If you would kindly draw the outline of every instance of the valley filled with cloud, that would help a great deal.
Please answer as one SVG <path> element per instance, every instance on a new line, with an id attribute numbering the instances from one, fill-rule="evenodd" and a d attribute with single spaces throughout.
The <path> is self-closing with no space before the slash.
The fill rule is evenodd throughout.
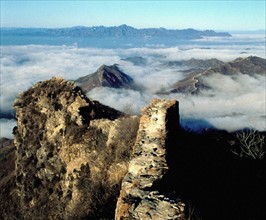
<path id="1" fill-rule="evenodd" d="M 80 47 L 76 44 L 71 46 L 32 45 L 14 46 L 1 46 L 1 117 L 0 121 L 2 137 L 12 137 L 12 127 L 15 126 L 14 113 L 12 106 L 15 98 L 22 92 L 26 90 L 38 81 L 47 80 L 54 76 L 72 80 L 93 73 L 103 64 L 108 65 L 118 64 L 118 68 L 132 78 L 139 89 L 135 90 L 102 87 L 93 89 L 87 93 L 88 97 L 98 100 L 103 103 L 122 111 L 127 105 L 137 114 L 154 98 L 172 98 L 179 101 L 181 120 L 184 126 L 192 129 L 196 126 L 190 121 L 199 122 L 204 121 L 206 126 L 232 131 L 248 127 L 252 127 L 261 131 L 266 129 L 265 121 L 266 115 L 265 91 L 266 79 L 265 75 L 256 73 L 224 75 L 219 73 L 213 74 L 202 79 L 209 89 L 201 91 L 199 94 L 179 93 L 159 94 L 160 91 L 171 88 L 175 83 L 187 77 L 186 71 L 189 67 L 168 64 L 181 60 L 198 59 L 202 60 L 215 58 L 225 62 L 232 61 L 239 57 L 257 56 L 265 59 L 265 47 L 262 43 L 264 38 L 252 38 L 252 44 L 247 37 L 243 38 L 237 36 L 231 40 L 218 38 L 194 40 L 189 44 L 180 45 L 175 47 L 155 46 L 147 45 L 147 47 L 115 48 L 111 49 Z M 127 58 L 137 58 L 136 63 Z"/>

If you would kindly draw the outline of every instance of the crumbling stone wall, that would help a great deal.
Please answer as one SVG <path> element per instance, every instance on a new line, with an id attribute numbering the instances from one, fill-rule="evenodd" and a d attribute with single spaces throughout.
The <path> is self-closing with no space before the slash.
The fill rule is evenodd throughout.
<path id="1" fill-rule="evenodd" d="M 17 126 L 14 131 L 15 135 L 14 141 L 16 148 L 16 174 L 15 189 L 12 193 L 13 206 L 3 211 L 5 219 L 110 219 L 114 218 L 116 209 L 116 219 L 184 219 L 184 204 L 177 200 L 167 197 L 160 189 L 165 184 L 160 180 L 168 173 L 169 167 L 167 152 L 169 148 L 174 147 L 175 133 L 179 126 L 178 103 L 172 100 L 154 100 L 151 105 L 143 110 L 140 123 L 138 116 L 125 117 L 122 113 L 87 98 L 77 86 L 60 78 L 51 78 L 53 79 L 37 83 L 27 91 L 21 94 L 14 104 L 16 110 Z M 122 189 L 120 192 L 122 180 L 123 180 Z"/>
<path id="2" fill-rule="evenodd" d="M 116 220 L 129 219 L 185 219 L 184 210 L 184 204 L 177 200 L 170 199 L 165 195 L 161 194 L 159 190 L 156 186 L 160 185 L 160 181 L 168 171 L 169 167 L 166 156 L 168 148 L 174 148 L 174 135 L 177 131 L 179 124 L 178 102 L 174 100 L 154 100 L 151 104 L 143 110 L 140 120 L 140 124 L 135 145 L 133 149 L 133 157 L 130 161 L 128 171 L 122 183 L 121 190 L 116 209 Z"/>

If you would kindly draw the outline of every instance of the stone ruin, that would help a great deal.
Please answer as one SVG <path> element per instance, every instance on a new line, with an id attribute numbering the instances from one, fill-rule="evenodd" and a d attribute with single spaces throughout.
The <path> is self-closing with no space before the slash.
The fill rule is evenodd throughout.
<path id="1" fill-rule="evenodd" d="M 169 198 L 158 189 L 162 187 L 161 179 L 169 170 L 167 150 L 174 147 L 174 141 L 179 124 L 178 102 L 173 100 L 155 100 L 143 110 L 141 116 L 127 116 L 118 111 L 87 98 L 80 89 L 73 84 L 61 78 L 53 78 L 49 80 L 40 82 L 22 94 L 15 102 L 14 106 L 16 110 L 17 126 L 14 130 L 14 141 L 16 148 L 15 186 L 10 195 L 8 206 L 2 205 L 2 217 L 6 219 L 96 219 L 104 218 L 121 220 L 126 219 L 185 219 L 184 210 L 184 204 L 178 199 Z"/>

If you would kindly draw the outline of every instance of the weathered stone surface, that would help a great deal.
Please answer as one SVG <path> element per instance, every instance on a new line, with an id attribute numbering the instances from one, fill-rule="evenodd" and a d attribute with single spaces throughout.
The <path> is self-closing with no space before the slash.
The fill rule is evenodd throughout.
<path id="1" fill-rule="evenodd" d="M 13 202 L 11 197 L 15 184 L 15 147 L 13 143 L 13 140 L 10 140 L 5 138 L 1 138 L 0 141 L 0 202 L 0 219 L 3 219 L 3 215 L 4 217 L 6 212 L 7 208 L 13 212 L 16 217 L 16 211 L 14 207 L 14 202 Z"/>
<path id="2" fill-rule="evenodd" d="M 19 210 L 19 218 L 24 219 L 75 219 L 105 217 L 114 217 L 115 201 L 119 194 L 120 184 L 127 170 L 131 149 L 135 140 L 139 121 L 138 117 L 120 117 L 124 114 L 99 103 L 88 99 L 82 94 L 81 90 L 71 83 L 59 78 L 54 78 L 50 80 L 38 83 L 19 97 L 14 104 L 17 116 L 17 125 L 14 142 L 17 150 L 16 171 L 16 194 L 14 198 L 17 198 Z M 12 213 L 7 212 L 4 218 L 12 218 Z"/>
<path id="3" fill-rule="evenodd" d="M 130 161 L 128 171 L 122 183 L 122 188 L 120 192 L 120 196 L 117 203 L 115 220 L 130 219 L 185 219 L 184 210 L 184 204 L 177 200 L 172 200 L 159 192 L 159 188 L 160 182 L 165 174 L 168 172 L 169 166 L 167 160 L 167 149 L 174 147 L 175 130 L 177 132 L 179 125 L 178 103 L 173 100 L 153 100 L 150 106 L 144 109 L 140 120 L 140 124 L 136 141 L 133 150 L 133 157 Z"/>
<path id="4" fill-rule="evenodd" d="M 14 142 L 16 150 L 16 168 L 12 173 L 2 180 L 0 185 L 1 191 L 0 198 L 6 201 L 0 205 L 1 211 L 1 218 L 10 219 L 114 219 L 116 209 L 116 219 L 184 219 L 184 205 L 178 200 L 168 198 L 160 189 L 168 184 L 166 180 L 162 180 L 169 169 L 168 158 L 168 148 L 172 148 L 176 130 L 179 128 L 178 102 L 169 100 L 155 101 L 143 111 L 140 126 L 138 116 L 125 117 L 122 113 L 87 98 L 75 85 L 60 78 L 51 78 L 53 79 L 38 83 L 20 96 L 14 104 L 16 110 L 17 126 L 14 130 Z M 119 202 L 117 201 L 120 192 Z M 122 190 L 121 185 L 123 178 Z"/>

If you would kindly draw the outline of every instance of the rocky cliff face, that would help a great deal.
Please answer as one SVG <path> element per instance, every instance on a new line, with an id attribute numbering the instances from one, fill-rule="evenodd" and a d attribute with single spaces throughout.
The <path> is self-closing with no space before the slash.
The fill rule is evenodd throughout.
<path id="1" fill-rule="evenodd" d="M 12 212 L 16 217 L 16 208 L 14 205 L 15 202 L 13 202 L 11 196 L 10 196 L 15 186 L 15 147 L 13 141 L 5 138 L 1 138 L 0 141 L 0 202 L 0 219 L 4 219 L 5 213 L 8 208 L 10 212 Z"/>
<path id="2" fill-rule="evenodd" d="M 160 191 L 162 184 L 161 180 L 170 167 L 168 163 L 168 148 L 174 147 L 174 138 L 179 125 L 178 105 L 176 101 L 156 100 L 143 111 L 140 125 L 138 116 L 125 117 L 122 113 L 87 98 L 77 86 L 60 78 L 51 78 L 53 79 L 37 83 L 27 91 L 21 94 L 14 104 L 16 110 L 17 126 L 14 130 L 14 140 L 16 151 L 16 168 L 4 183 L 0 181 L 0 189 L 6 191 L 0 193 L 1 201 L 6 201 L 0 204 L 1 218 L 10 219 L 114 219 L 116 209 L 116 219 L 184 219 L 184 204 L 174 198 L 170 198 Z"/>
<path id="3" fill-rule="evenodd" d="M 77 87 L 63 79 L 53 78 L 52 80 L 41 82 L 20 96 L 14 105 L 17 113 L 17 128 L 15 132 L 15 143 L 17 150 L 16 173 L 16 183 L 21 217 L 27 219 L 80 219 L 86 217 L 111 216 L 115 209 L 113 200 L 118 196 L 121 181 L 127 170 L 127 165 L 138 127 L 138 117 L 132 117 L 122 118 L 122 113 L 93 101 L 87 99 Z"/>
<path id="4" fill-rule="evenodd" d="M 179 120 L 178 111 L 178 102 L 163 100 L 165 101 L 154 100 L 151 105 L 144 109 L 142 112 L 137 138 L 133 151 L 133 157 L 129 164 L 128 172 L 123 181 L 120 195 L 116 209 L 116 220 L 129 219 L 185 219 L 184 212 L 184 204 L 175 199 L 170 199 L 159 191 L 159 186 L 163 177 L 169 169 L 169 166 L 166 155 L 169 148 L 174 148 L 174 139 L 178 137 L 175 135 L 178 130 L 178 124 Z"/>

